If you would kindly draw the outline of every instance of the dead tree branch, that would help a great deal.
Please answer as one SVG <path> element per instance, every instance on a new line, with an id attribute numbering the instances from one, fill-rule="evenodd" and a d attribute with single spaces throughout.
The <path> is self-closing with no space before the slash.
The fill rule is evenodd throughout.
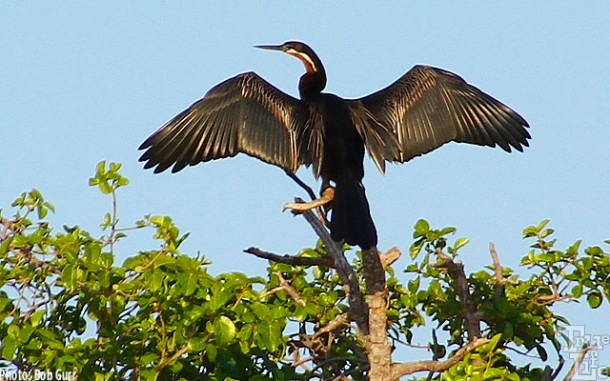
<path id="1" fill-rule="evenodd" d="M 287 255 L 283 255 L 275 254 L 258 249 L 258 248 L 251 247 L 243 251 L 246 253 L 251 254 L 256 256 L 260 258 L 270 260 L 274 262 L 288 264 L 294 266 L 327 266 L 332 267 L 332 262 L 326 257 L 299 257 Z"/>
<path id="2" fill-rule="evenodd" d="M 316 196 L 314 192 L 311 187 L 310 187 L 304 182 L 294 173 L 288 170 L 285 170 L 286 175 L 296 182 L 299 186 L 303 188 L 312 200 L 316 199 Z"/>
<path id="3" fill-rule="evenodd" d="M 488 343 L 490 340 L 486 338 L 477 338 L 455 352 L 455 354 L 445 361 L 429 360 L 400 363 L 396 363 L 392 365 L 391 380 L 398 379 L 403 376 L 422 371 L 437 372 L 443 372 L 459 362 L 469 353 L 475 350 L 475 349 Z"/>
<path id="4" fill-rule="evenodd" d="M 468 341 L 472 342 L 476 339 L 481 337 L 480 323 L 482 315 L 477 309 L 475 304 L 471 297 L 468 281 L 465 274 L 463 264 L 460 262 L 455 262 L 440 250 L 438 250 L 437 255 L 442 259 L 442 263 L 435 266 L 437 267 L 446 269 L 448 274 L 453 281 L 458 297 L 459 297 L 462 310 L 464 316 L 465 328 L 468 335 Z"/>
<path id="5" fill-rule="evenodd" d="M 361 291 L 356 273 L 343 254 L 342 245 L 334 241 L 320 219 L 319 220 L 311 210 L 303 212 L 303 216 L 312 227 L 324 244 L 327 252 L 332 262 L 331 267 L 335 269 L 339 275 L 344 285 L 350 307 L 349 318 L 356 323 L 359 331 L 364 335 L 369 335 L 369 312 Z M 295 198 L 296 203 L 304 201 L 299 198 Z"/>
<path id="6" fill-rule="evenodd" d="M 399 259 L 402 254 L 400 250 L 396 247 L 393 247 L 384 253 L 380 253 L 380 256 L 382 264 L 384 270 L 391 266 L 395 261 Z"/>
<path id="7" fill-rule="evenodd" d="M 586 356 L 588 352 L 597 347 L 595 346 L 597 345 L 588 343 L 583 346 L 569 371 L 564 380 L 565 381 L 571 381 L 574 377 L 579 369 Z"/>
<path id="8" fill-rule="evenodd" d="M 298 304 L 302 306 L 303 306 L 307 305 L 305 301 L 301 296 L 284 278 L 280 272 L 274 272 L 274 275 L 276 275 L 280 281 L 280 287 L 282 287 L 291 298 Z"/>
<path id="9" fill-rule="evenodd" d="M 493 242 L 489 242 L 489 251 L 492 258 L 492 262 L 493 264 L 496 282 L 495 287 L 495 292 L 496 300 L 504 296 L 504 289 L 505 279 L 503 275 L 503 269 L 500 263 L 498 255 Z"/>
<path id="10" fill-rule="evenodd" d="M 280 291 L 284 291 L 298 304 L 302 306 L 306 306 L 306 302 L 301 296 L 285 279 L 280 272 L 274 272 L 274 275 L 278 278 L 280 282 L 280 286 L 276 287 L 261 294 L 261 298 L 265 298 L 276 293 Z"/>
<path id="11" fill-rule="evenodd" d="M 326 333 L 328 333 L 335 330 L 340 327 L 348 323 L 348 317 L 346 313 L 345 313 L 337 315 L 333 320 L 332 320 L 322 327 L 315 332 L 314 337 L 316 337 Z"/>

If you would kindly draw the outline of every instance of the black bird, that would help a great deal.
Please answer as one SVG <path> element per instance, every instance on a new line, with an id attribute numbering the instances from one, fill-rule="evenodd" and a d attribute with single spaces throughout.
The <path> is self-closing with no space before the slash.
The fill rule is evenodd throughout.
<path id="1" fill-rule="evenodd" d="M 451 141 L 494 147 L 498 145 L 508 153 L 513 148 L 521 152 L 530 137 L 527 122 L 513 110 L 452 73 L 438 68 L 417 65 L 388 87 L 359 99 L 343 99 L 333 94 L 323 93 L 327 79 L 323 65 L 312 49 L 304 43 L 291 41 L 277 46 L 264 45 L 257 48 L 282 51 L 303 61 L 306 71 L 299 81 L 300 100 L 282 92 L 253 72 L 240 74 L 215 86 L 202 98 L 168 122 L 146 140 L 139 148 L 145 151 L 140 159 L 157 174 L 171 167 L 173 173 L 189 165 L 245 153 L 294 173 L 301 165 L 312 166 L 316 178 L 322 177 L 322 193 L 334 183 L 335 188 L 330 226 L 332 239 L 368 249 L 377 245 L 377 236 L 362 183 L 363 175 L 363 160 L 365 148 L 381 172 L 385 171 L 385 162 L 404 162 L 435 149 Z"/>

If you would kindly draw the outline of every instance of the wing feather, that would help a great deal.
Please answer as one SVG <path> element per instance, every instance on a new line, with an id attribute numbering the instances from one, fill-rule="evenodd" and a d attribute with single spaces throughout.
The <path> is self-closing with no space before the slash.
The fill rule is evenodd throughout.
<path id="1" fill-rule="evenodd" d="M 299 100 L 282 92 L 254 73 L 242 73 L 223 82 L 213 88 L 201 99 L 169 121 L 142 143 L 140 149 L 145 151 L 139 159 L 145 162 L 145 168 L 154 168 L 154 172 L 161 172 L 171 167 L 174 173 L 188 166 L 211 160 L 234 156 L 243 152 L 266 162 L 294 172 L 301 164 L 308 164 L 309 154 L 301 152 L 300 140 L 310 136 L 306 130 L 308 110 Z"/>
<path id="2" fill-rule="evenodd" d="M 531 137 L 527 129 L 529 125 L 520 115 L 499 101 L 466 82 L 460 77 L 452 73 L 441 69 L 419 65 L 412 69 L 388 87 L 370 95 L 353 101 L 362 104 L 387 131 L 392 131 L 399 146 L 398 155 L 387 151 L 383 156 L 385 160 L 404 162 L 435 149 L 448 142 L 453 141 L 493 147 L 497 145 L 509 152 L 513 149 L 521 151 Z"/>

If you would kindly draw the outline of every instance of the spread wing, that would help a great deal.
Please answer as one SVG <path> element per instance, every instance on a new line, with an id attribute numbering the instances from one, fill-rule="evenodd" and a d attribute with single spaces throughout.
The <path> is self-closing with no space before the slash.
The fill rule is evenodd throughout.
<path id="1" fill-rule="evenodd" d="M 452 73 L 441 69 L 425 66 L 416 66 L 395 82 L 386 88 L 355 101 L 362 103 L 379 122 L 393 131 L 399 146 L 399 155 L 393 155 L 390 149 L 384 158 L 389 161 L 405 162 L 415 157 L 433 150 L 448 142 L 453 141 L 493 147 L 497 145 L 510 153 L 511 147 L 521 152 L 531 137 L 526 128 L 530 126 L 519 114 L 492 97 L 466 82 L 460 77 Z"/>
<path id="2" fill-rule="evenodd" d="M 308 138 L 306 129 L 307 111 L 300 101 L 282 92 L 254 73 L 244 73 L 218 84 L 201 99 L 179 114 L 146 139 L 138 149 L 146 150 L 140 158 L 145 163 L 145 168 L 154 168 L 155 173 L 161 172 L 173 166 L 172 172 L 180 171 L 188 165 L 192 165 L 211 160 L 234 156 L 241 152 L 293 172 L 302 164 L 309 164 L 306 152 L 300 146 L 307 143 Z"/>

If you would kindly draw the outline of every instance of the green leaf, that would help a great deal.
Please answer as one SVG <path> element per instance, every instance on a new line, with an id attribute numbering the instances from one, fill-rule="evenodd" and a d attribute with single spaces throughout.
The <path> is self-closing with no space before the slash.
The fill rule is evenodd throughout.
<path id="1" fill-rule="evenodd" d="M 537 231 L 542 231 L 550 221 L 549 219 L 545 219 L 541 221 L 537 227 L 536 226 Z"/>
<path id="2" fill-rule="evenodd" d="M 45 205 L 40 204 L 38 205 L 37 206 L 37 211 L 38 217 L 39 219 L 43 219 L 47 216 L 48 210 L 48 209 L 43 206 Z"/>
<path id="3" fill-rule="evenodd" d="M 39 326 L 42 320 L 46 313 L 46 310 L 45 310 L 41 309 L 43 310 L 38 310 L 31 315 L 30 317 L 30 321 L 32 326 L 35 327 Z"/>
<path id="4" fill-rule="evenodd" d="M 512 340 L 514 335 L 513 326 L 510 322 L 506 321 L 503 324 L 504 326 L 502 330 L 502 337 L 506 340 Z"/>
<path id="5" fill-rule="evenodd" d="M 18 338 L 19 342 L 23 343 L 27 342 L 30 338 L 35 329 L 36 328 L 29 324 L 22 326 L 18 334 Z"/>
<path id="6" fill-rule="evenodd" d="M 265 321 L 258 324 L 256 332 L 257 336 L 260 340 L 259 345 L 262 349 L 266 349 L 272 352 L 276 351 L 281 343 L 281 337 L 280 328 L 276 321 Z"/>
<path id="7" fill-rule="evenodd" d="M 123 263 L 123 267 L 127 270 L 134 270 L 139 272 L 143 271 L 141 267 L 146 259 L 142 256 L 133 256 L 135 257 L 130 257 L 126 259 Z"/>
<path id="8" fill-rule="evenodd" d="M 583 292 L 583 288 L 581 284 L 578 284 L 574 286 L 571 291 L 573 297 L 575 298 L 579 298 L 582 294 Z"/>
<path id="9" fill-rule="evenodd" d="M 542 229 L 548 224 L 549 221 L 550 220 L 546 219 L 542 221 L 536 226 L 530 226 L 526 227 L 523 231 L 523 236 L 527 238 L 528 237 L 533 237 L 537 236 Z"/>
<path id="10" fill-rule="evenodd" d="M 587 296 L 587 301 L 589 305 L 592 309 L 596 309 L 597 308 L 601 305 L 603 298 L 602 294 L 601 293 L 597 291 L 592 291 L 594 292 L 590 292 Z"/>
<path id="11" fill-rule="evenodd" d="M 582 241 L 581 240 L 577 240 L 576 242 L 569 247 L 566 251 L 566 255 L 571 258 L 576 258 L 577 255 Z"/>
<path id="12" fill-rule="evenodd" d="M 439 236 L 444 236 L 450 234 L 452 234 L 456 232 L 456 228 L 454 227 L 446 227 L 442 229 L 441 229 L 439 233 Z"/>
<path id="13" fill-rule="evenodd" d="M 206 348 L 206 340 L 201 337 L 197 336 L 195 337 L 191 337 L 188 341 L 188 346 L 189 352 L 198 353 L 202 351 Z"/>
<path id="14" fill-rule="evenodd" d="M 113 189 L 107 181 L 103 181 L 99 183 L 99 187 L 103 194 L 108 194 L 112 193 Z"/>
<path id="15" fill-rule="evenodd" d="M 65 286 L 67 290 L 71 291 L 75 289 L 77 284 L 77 280 L 75 275 L 76 271 L 74 264 L 67 264 L 62 271 L 61 278 L 62 282 Z"/>
<path id="16" fill-rule="evenodd" d="M 419 254 L 424 246 L 425 242 L 426 241 L 422 238 L 417 239 L 413 244 L 412 243 L 409 249 L 409 254 L 411 259 L 415 259 Z"/>
<path id="17" fill-rule="evenodd" d="M 213 363 L 217 360 L 216 359 L 218 353 L 218 349 L 216 345 L 214 344 L 207 344 L 206 347 L 205 351 L 207 356 L 209 360 Z"/>
<path id="18" fill-rule="evenodd" d="M 212 296 L 210 300 L 209 307 L 212 311 L 216 311 L 222 309 L 235 295 L 233 288 L 223 287 L 220 291 L 216 291 Z M 256 308 L 255 312 L 263 309 L 266 307 L 260 303 L 255 303 L 252 308 Z"/>
<path id="19" fill-rule="evenodd" d="M 120 169 L 122 165 L 121 163 L 111 162 L 109 166 L 109 172 L 113 173 L 117 173 Z"/>
<path id="20" fill-rule="evenodd" d="M 462 247 L 469 243 L 471 239 L 463 237 L 465 238 L 461 238 L 457 239 L 453 246 L 453 249 L 454 253 Z"/>
<path id="21" fill-rule="evenodd" d="M 269 308 L 265 305 L 259 302 L 257 302 L 252 304 L 251 308 L 254 313 L 258 319 L 263 320 L 263 321 L 269 318 Z"/>
<path id="22" fill-rule="evenodd" d="M 246 324 L 240 329 L 236 336 L 239 339 L 244 341 L 250 338 L 253 332 L 253 325 L 249 324 Z"/>
<path id="23" fill-rule="evenodd" d="M 236 334 L 236 329 L 235 325 L 232 320 L 228 317 L 223 315 L 216 320 L 214 324 L 214 331 L 216 339 L 219 345 L 224 345 L 230 342 L 235 338 Z"/>
<path id="24" fill-rule="evenodd" d="M 198 279 L 197 274 L 193 271 L 189 271 L 187 278 L 187 283 L 184 289 L 184 294 L 185 296 L 189 296 L 193 294 L 196 291 L 198 283 Z"/>
<path id="25" fill-rule="evenodd" d="M 414 227 L 414 229 L 413 238 L 417 238 L 426 236 L 430 229 L 430 225 L 427 221 L 423 219 L 419 219 L 416 223 Z"/>
<path id="26" fill-rule="evenodd" d="M 149 381 L 156 381 L 158 377 L 158 374 L 155 368 L 150 368 L 152 369 L 144 369 L 140 371 L 140 375 L 142 380 Z"/>
<path id="27" fill-rule="evenodd" d="M 419 289 L 420 282 L 420 278 L 418 277 L 414 279 L 408 281 L 407 286 L 408 290 L 412 293 L 416 293 Z"/>
<path id="28" fill-rule="evenodd" d="M 16 324 L 11 324 L 8 328 L 7 332 L 9 337 L 15 338 L 18 336 L 20 329 Z"/>
<path id="29" fill-rule="evenodd" d="M 159 358 L 159 354 L 155 352 L 151 352 L 144 354 L 140 359 L 140 363 L 142 366 L 146 366 L 152 363 Z"/>
<path id="30" fill-rule="evenodd" d="M 7 337 L 2 338 L 2 355 L 3 359 L 9 361 L 13 360 L 18 344 L 17 340 L 13 337 L 9 336 L 5 336 Z"/>
<path id="31" fill-rule="evenodd" d="M 110 213 L 106 213 L 102 222 L 100 226 L 102 230 L 105 230 L 111 225 L 112 221 L 112 217 Z"/>
<path id="32" fill-rule="evenodd" d="M 106 173 L 106 164 L 105 160 L 99 161 L 96 167 L 96 176 L 99 177 Z"/>
<path id="33" fill-rule="evenodd" d="M 496 347 L 498 343 L 502 337 L 504 335 L 501 333 L 497 333 L 499 334 L 494 335 L 491 339 L 489 344 L 491 348 L 496 348 Z"/>

